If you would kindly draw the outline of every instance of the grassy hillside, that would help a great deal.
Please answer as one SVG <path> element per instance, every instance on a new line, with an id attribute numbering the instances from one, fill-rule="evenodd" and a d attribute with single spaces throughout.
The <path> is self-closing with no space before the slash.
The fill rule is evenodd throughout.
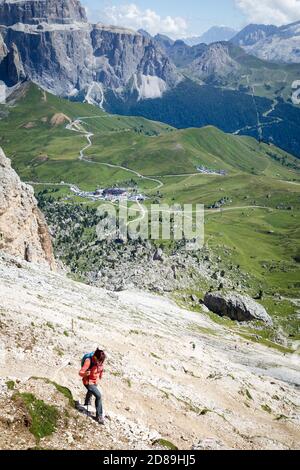
<path id="1" fill-rule="evenodd" d="M 291 302 L 286 309 L 272 300 L 272 296 L 279 293 L 286 297 L 299 298 L 299 273 L 300 239 L 299 235 L 300 183 L 299 160 L 274 146 L 260 143 L 253 138 L 226 134 L 212 126 L 178 130 L 166 125 L 139 118 L 110 115 L 90 105 L 69 102 L 45 93 L 32 85 L 26 87 L 18 98 L 8 106 L 0 106 L 0 144 L 23 180 L 44 183 L 35 187 L 37 192 L 46 188 L 54 198 L 94 206 L 92 202 L 75 197 L 66 185 L 52 186 L 61 182 L 76 184 L 83 189 L 91 190 L 116 184 L 122 186 L 135 183 L 148 197 L 146 205 L 159 201 L 170 203 L 203 203 L 206 207 L 206 244 L 222 257 L 225 271 L 230 270 L 232 265 L 238 265 L 248 277 L 248 290 L 253 296 L 262 288 L 270 297 L 268 309 L 293 325 L 296 320 L 296 308 Z M 80 150 L 88 144 L 83 130 L 93 133 L 91 146 L 84 153 L 90 162 L 78 159 Z M 65 127 L 68 122 L 82 116 L 81 132 L 72 132 Z M 199 165 L 211 170 L 225 170 L 226 176 L 201 174 L 196 170 Z M 223 200 L 222 210 L 210 210 L 219 200 Z M 140 178 L 134 171 L 149 178 Z M 120 166 L 115 169 L 106 164 Z"/>
<path id="2" fill-rule="evenodd" d="M 299 162 L 289 155 L 273 146 L 258 143 L 255 139 L 225 134 L 214 127 L 195 129 L 176 130 L 166 125 L 140 118 L 110 115 L 90 105 L 70 102 L 45 93 L 32 85 L 26 87 L 16 101 L 9 106 L 1 106 L 0 110 L 4 117 L 0 122 L 0 142 L 7 154 L 12 158 L 13 164 L 23 179 L 58 183 L 62 181 L 82 185 L 87 189 L 94 189 L 96 185 L 110 184 L 127 181 L 130 177 L 149 188 L 149 181 L 142 181 L 133 174 L 120 169 L 115 169 L 102 165 L 90 165 L 78 159 L 79 153 L 87 142 L 83 131 L 93 133 L 92 146 L 85 151 L 85 155 L 95 163 L 109 163 L 131 169 L 149 176 L 181 175 L 197 173 L 197 166 L 204 166 L 213 170 L 225 170 L 230 182 L 236 174 L 245 173 L 258 176 L 262 175 L 278 179 L 299 179 Z M 82 116 L 81 132 L 73 132 L 65 128 L 67 123 Z M 202 175 L 195 178 L 201 186 L 206 177 Z M 166 186 L 172 186 L 173 180 L 167 180 Z M 216 178 L 209 176 L 208 184 Z"/>
<path id="3" fill-rule="evenodd" d="M 10 99 L 9 105 L 0 105 L 0 113 L 3 117 L 0 122 L 0 144 L 5 148 L 6 152 L 12 156 L 15 166 L 21 173 L 30 167 L 38 166 L 43 161 L 42 157 L 47 157 L 51 160 L 67 161 L 76 160 L 78 154 L 84 143 L 82 135 L 64 129 L 67 123 L 79 117 L 86 117 L 90 131 L 102 134 L 125 132 L 131 131 L 136 134 L 155 135 L 173 130 L 170 126 L 143 119 L 131 117 L 120 117 L 108 114 L 98 108 L 85 104 L 70 102 L 42 91 L 32 84 L 27 84 Z"/>
<path id="4" fill-rule="evenodd" d="M 254 90 L 254 95 L 274 100 L 276 98 L 281 97 L 283 100 L 291 102 L 291 84 L 300 77 L 300 64 L 278 64 L 263 60 L 248 54 L 241 48 L 230 43 L 227 43 L 229 47 L 229 54 L 241 67 L 239 72 L 236 76 L 232 77 L 226 82 L 226 78 L 223 85 L 237 89 L 244 89 L 250 94 L 252 87 Z"/>
<path id="5" fill-rule="evenodd" d="M 287 90 L 290 97 L 292 91 L 291 86 L 292 82 L 275 82 L 273 91 L 267 91 L 270 85 L 261 77 L 252 77 L 248 84 L 248 77 L 244 74 L 240 82 L 230 83 L 226 85 L 215 86 L 210 84 L 201 85 L 189 79 L 184 80 L 174 89 L 169 91 L 161 98 L 136 102 L 125 102 L 118 100 L 114 96 L 110 96 L 107 106 L 109 111 L 121 114 L 140 116 L 165 122 L 177 128 L 199 127 L 212 125 L 226 132 L 235 133 L 242 135 L 250 135 L 267 143 L 271 143 L 300 158 L 299 124 L 300 114 L 300 108 L 289 103 L 284 104 L 281 95 L 283 89 Z M 274 71 L 266 70 L 266 76 L 272 77 Z"/>

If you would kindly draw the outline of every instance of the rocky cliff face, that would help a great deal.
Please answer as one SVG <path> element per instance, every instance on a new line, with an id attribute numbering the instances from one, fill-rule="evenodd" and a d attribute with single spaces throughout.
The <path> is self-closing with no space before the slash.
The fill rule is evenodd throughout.
<path id="1" fill-rule="evenodd" d="M 5 83 L 9 88 L 15 85 L 26 78 L 25 72 L 21 61 L 18 49 L 15 43 L 12 43 L 10 50 L 7 48 L 4 42 L 3 38 L 0 33 L 0 77 Z"/>
<path id="2" fill-rule="evenodd" d="M 251 46 L 255 44 L 259 41 L 265 39 L 278 31 L 278 27 L 271 25 L 253 24 L 248 25 L 241 31 L 231 39 L 231 42 L 236 45 L 243 47 L 247 46 Z"/>
<path id="3" fill-rule="evenodd" d="M 0 3 L 0 24 L 10 26 L 17 23 L 32 24 L 38 24 L 41 22 L 66 24 L 75 21 L 87 21 L 85 10 L 81 6 L 79 0 L 2 0 Z"/>
<path id="4" fill-rule="evenodd" d="M 32 81 L 54 94 L 103 105 L 106 91 L 113 90 L 117 95 L 134 94 L 138 99 L 155 98 L 160 97 L 165 90 L 176 85 L 181 79 L 174 65 L 152 39 L 124 28 L 108 27 L 100 24 L 92 25 L 86 21 L 85 13 L 79 2 L 74 0 L 46 1 L 28 1 L 0 3 L 0 78 L 9 88 L 25 78 Z"/>
<path id="5" fill-rule="evenodd" d="M 47 264 L 53 269 L 55 269 L 55 261 L 53 256 L 51 240 L 47 225 L 42 214 L 39 210 L 31 187 L 21 182 L 17 174 L 11 167 L 10 161 L 5 156 L 0 147 L 0 249 L 15 256 L 22 258 L 29 262 L 34 262 L 42 264 Z"/>
<path id="6" fill-rule="evenodd" d="M 167 54 L 171 59 L 176 66 L 180 68 L 188 66 L 189 64 L 204 52 L 208 47 L 204 44 L 199 44 L 192 47 L 188 45 L 181 40 L 178 40 L 172 43 L 168 43 L 165 39 L 164 41 L 159 35 L 155 37 L 155 40 L 159 45 Z"/>

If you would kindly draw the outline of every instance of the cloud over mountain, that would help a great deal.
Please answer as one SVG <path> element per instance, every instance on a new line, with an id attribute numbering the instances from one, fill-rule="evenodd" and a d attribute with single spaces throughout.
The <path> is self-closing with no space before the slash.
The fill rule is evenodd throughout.
<path id="1" fill-rule="evenodd" d="M 252 23 L 274 24 L 279 25 L 285 24 L 300 20 L 300 0 L 235 0 L 236 4 L 243 12 L 246 16 L 248 21 Z"/>
<path id="2" fill-rule="evenodd" d="M 107 24 L 123 26 L 136 30 L 140 29 L 144 29 L 153 35 L 160 33 L 171 35 L 175 38 L 185 36 L 187 29 L 187 21 L 182 17 L 174 17 L 169 15 L 164 17 L 160 16 L 156 11 L 148 8 L 144 10 L 140 9 L 136 4 L 130 2 L 130 4 L 110 6 L 105 7 L 103 10 L 95 12 L 88 12 L 91 20 L 94 21 L 96 16 L 97 20 Z"/>

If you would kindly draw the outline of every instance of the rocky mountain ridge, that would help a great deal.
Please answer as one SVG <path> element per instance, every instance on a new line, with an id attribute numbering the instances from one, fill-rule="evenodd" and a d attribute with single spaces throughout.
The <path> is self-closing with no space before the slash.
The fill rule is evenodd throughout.
<path id="1" fill-rule="evenodd" d="M 133 94 L 136 99 L 159 97 L 170 87 L 174 86 L 182 79 L 169 59 L 156 45 L 152 40 L 132 31 L 123 28 L 109 27 L 100 24 L 94 25 L 87 22 L 84 10 L 77 1 L 65 0 L 58 2 L 49 1 L 43 2 L 27 0 L 20 2 L 0 2 L 0 78 L 9 89 L 24 79 L 33 81 L 52 93 L 73 99 L 91 102 L 102 106 L 106 89 L 111 90 L 120 95 L 124 93 Z M 6 89 L 6 95 L 10 92 Z"/>
<path id="2" fill-rule="evenodd" d="M 233 38 L 231 40 L 232 43 L 236 45 L 244 48 L 247 53 L 254 55 L 263 60 L 279 63 L 300 63 L 300 21 L 279 27 L 272 25 L 259 25 L 253 24 L 249 25 L 245 28 Z"/>
<path id="3" fill-rule="evenodd" d="M 208 45 L 200 44 L 191 47 L 183 41 L 174 41 L 166 36 L 159 34 L 153 37 L 143 30 L 136 32 L 123 28 L 88 23 L 84 9 L 77 0 L 60 0 L 60 2 L 36 0 L 4 1 L 0 1 L 0 102 L 4 102 L 17 85 L 24 80 L 32 81 L 51 93 L 74 100 L 83 101 L 108 109 L 115 99 L 128 103 L 160 98 L 167 92 L 176 89 L 187 74 L 192 80 L 224 84 L 223 77 L 239 77 L 240 67 L 230 53 L 230 43 L 219 42 Z M 287 62 L 299 62 L 299 23 L 280 28 L 269 26 L 250 25 L 232 39 L 232 43 L 244 47 L 245 51 L 267 60 Z"/>
<path id="4" fill-rule="evenodd" d="M 168 56 L 184 75 L 188 75 L 194 79 L 206 82 L 216 82 L 225 77 L 239 73 L 241 69 L 239 62 L 239 58 L 246 55 L 244 51 L 228 42 L 216 42 L 209 45 L 202 43 L 192 46 L 187 45 L 184 41 L 178 40 L 173 42 L 169 41 L 163 36 L 157 35 L 154 39 L 160 47 Z M 235 47 L 235 53 L 232 52 Z"/>

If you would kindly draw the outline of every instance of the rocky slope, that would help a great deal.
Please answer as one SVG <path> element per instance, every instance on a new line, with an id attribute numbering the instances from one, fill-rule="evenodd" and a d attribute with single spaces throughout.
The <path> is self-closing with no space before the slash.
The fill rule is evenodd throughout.
<path id="1" fill-rule="evenodd" d="M 249 53 L 254 55 L 261 59 L 273 62 L 284 63 L 300 63 L 300 21 L 292 24 L 286 25 L 281 27 L 277 27 L 272 25 L 250 25 L 245 28 L 232 39 L 231 40 L 232 43 L 242 47 Z"/>
<path id="2" fill-rule="evenodd" d="M 298 449 L 300 444 L 299 396 L 300 376 L 299 355 L 280 352 L 243 339 L 242 330 L 212 320 L 203 304 L 197 313 L 186 310 L 169 299 L 124 286 L 120 292 L 114 292 L 72 281 L 64 275 L 51 272 L 46 262 L 53 262 L 48 231 L 38 210 L 31 188 L 21 183 L 6 157 L 1 152 L 0 169 L 0 230 L 1 234 L 0 251 L 0 449 L 159 449 L 163 448 L 196 449 Z M 106 425 L 101 427 L 74 406 L 75 401 L 82 405 L 84 392 L 78 373 L 82 355 L 99 345 L 109 354 L 102 386 Z M 241 321 L 241 304 L 248 309 L 244 312 L 253 319 L 257 307 L 252 300 L 235 296 L 237 317 Z M 162 263 L 164 254 L 158 249 L 149 264 Z M 265 311 L 261 310 L 258 317 L 268 319 Z"/>
<path id="3" fill-rule="evenodd" d="M 42 268 L 2 254 L 0 258 L 0 347 L 0 369 L 1 373 L 0 396 L 0 447 L 4 449 L 46 448 L 87 449 L 93 447 L 99 449 L 154 449 L 171 443 L 181 449 L 298 449 L 300 444 L 299 398 L 300 368 L 298 355 L 288 355 L 248 342 L 225 327 L 215 323 L 204 313 L 195 313 L 182 309 L 166 298 L 131 290 L 115 293 L 77 283 Z M 76 412 L 71 406 L 69 394 L 58 385 L 68 387 L 76 400 L 83 401 L 84 391 L 78 375 L 80 359 L 84 353 L 93 349 L 98 344 L 109 352 L 102 387 L 107 425 L 100 428 L 90 419 Z M 40 427 L 41 418 L 37 407 L 33 430 L 29 402 L 34 405 L 39 398 L 39 405 L 46 408 L 52 419 L 48 434 L 36 435 Z"/>
<path id="4" fill-rule="evenodd" d="M 197 80 L 201 80 L 208 83 L 222 80 L 222 78 L 241 74 L 241 67 L 239 63 L 240 58 L 246 55 L 242 49 L 236 47 L 234 52 L 234 46 L 227 42 L 218 42 L 208 45 L 202 43 L 192 46 L 187 45 L 183 40 L 172 41 L 168 41 L 168 38 L 157 34 L 154 39 L 159 46 L 168 56 L 172 61 L 184 74 Z"/>
<path id="5" fill-rule="evenodd" d="M 9 159 L 6 158 L 0 147 L 0 249 L 30 262 L 36 262 L 49 265 L 52 269 L 56 268 L 52 250 L 51 240 L 45 220 L 37 205 L 34 195 L 33 189 L 29 186 L 22 183 L 16 173 L 11 167 Z"/>
<path id="6" fill-rule="evenodd" d="M 226 43 L 214 43 L 198 52 L 195 59 L 188 65 L 187 70 L 190 75 L 194 78 L 206 81 L 218 81 L 225 77 L 229 78 L 230 76 L 234 76 L 240 74 L 241 67 L 237 60 L 231 57 L 230 45 Z M 199 46 L 193 46 L 199 48 L 201 45 Z"/>
<path id="7" fill-rule="evenodd" d="M 199 44 L 192 47 L 188 46 L 184 41 L 180 40 L 173 42 L 168 42 L 164 36 L 158 35 L 154 39 L 165 52 L 175 65 L 180 68 L 187 66 L 192 63 L 195 59 L 203 54 L 209 48 L 204 44 Z"/>
<path id="8" fill-rule="evenodd" d="M 161 96 L 168 88 L 176 85 L 182 79 L 168 58 L 156 45 L 152 40 L 132 31 L 121 28 L 109 27 L 100 24 L 94 25 L 88 23 L 83 9 L 78 1 L 68 0 L 42 2 L 29 0 L 20 2 L 0 2 L 0 79 L 10 88 L 25 78 L 58 95 L 87 101 L 102 105 L 107 88 L 119 94 L 129 93 L 134 95 L 136 99 L 155 98 Z"/>

